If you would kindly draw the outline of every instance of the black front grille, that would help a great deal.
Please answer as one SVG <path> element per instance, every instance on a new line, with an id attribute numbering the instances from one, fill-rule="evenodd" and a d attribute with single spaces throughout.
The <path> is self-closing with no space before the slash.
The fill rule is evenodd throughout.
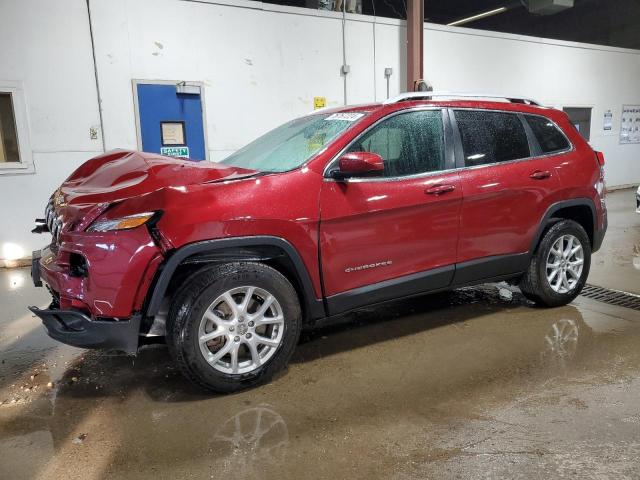
<path id="1" fill-rule="evenodd" d="M 582 296 L 612 305 L 619 306 L 636 310 L 640 310 L 640 295 L 630 293 L 616 290 L 608 289 L 588 284 L 584 286 L 584 287 L 581 293 Z"/>
<path id="2" fill-rule="evenodd" d="M 63 225 L 62 217 L 57 215 L 54 205 L 52 197 L 49 201 L 45 209 L 45 221 L 48 228 L 52 236 L 52 247 L 57 246 L 59 238 Z"/>

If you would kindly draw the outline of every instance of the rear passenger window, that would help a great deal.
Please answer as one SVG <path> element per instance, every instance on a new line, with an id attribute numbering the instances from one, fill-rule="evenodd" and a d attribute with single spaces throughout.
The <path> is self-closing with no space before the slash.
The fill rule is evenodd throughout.
<path id="1" fill-rule="evenodd" d="M 444 170 L 444 143 L 442 115 L 440 110 L 421 110 L 396 115 L 384 120 L 367 132 L 349 148 L 348 152 L 363 151 L 378 153 L 384 160 L 384 177 L 396 177 Z"/>
<path id="2" fill-rule="evenodd" d="M 472 166 L 502 162 L 530 157 L 530 151 L 527 137 L 522 123 L 516 114 L 488 111 L 464 110 L 455 110 L 455 116 L 461 138 L 466 166 Z"/>
<path id="3" fill-rule="evenodd" d="M 570 146 L 568 141 L 566 138 L 554 123 L 544 117 L 529 115 L 525 115 L 525 119 L 531 128 L 541 148 L 543 154 L 547 154 L 565 150 Z"/>

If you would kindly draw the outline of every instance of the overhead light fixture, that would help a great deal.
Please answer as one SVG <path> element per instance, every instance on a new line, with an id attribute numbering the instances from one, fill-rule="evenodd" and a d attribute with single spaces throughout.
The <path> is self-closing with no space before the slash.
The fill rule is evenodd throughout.
<path id="1" fill-rule="evenodd" d="M 463 18 L 447 24 L 447 26 L 457 26 L 472 22 L 477 20 L 505 12 L 508 8 L 504 6 L 492 10 L 481 13 L 471 16 Z"/>

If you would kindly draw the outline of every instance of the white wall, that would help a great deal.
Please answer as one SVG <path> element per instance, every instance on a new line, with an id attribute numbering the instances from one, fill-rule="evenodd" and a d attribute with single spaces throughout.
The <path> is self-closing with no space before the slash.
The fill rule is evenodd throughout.
<path id="1" fill-rule="evenodd" d="M 208 148 L 211 160 L 219 160 L 258 135 L 284 121 L 312 110 L 313 96 L 325 96 L 329 106 L 344 104 L 345 84 L 339 70 L 343 62 L 343 19 L 339 13 L 284 7 L 243 0 L 198 1 L 164 0 L 90 0 L 97 67 L 102 103 L 106 148 L 137 148 L 133 98 L 132 79 L 153 80 L 198 81 L 204 84 Z M 47 240 L 29 233 L 35 217 L 41 215 L 47 197 L 75 166 L 102 150 L 101 140 L 90 140 L 88 128 L 99 125 L 99 119 L 86 0 L 5 0 L 0 3 L 0 81 L 23 81 L 31 128 L 31 137 L 36 173 L 31 175 L 0 175 L 0 257 L 2 244 L 15 243 L 28 252 Z M 640 183 L 640 145 L 618 145 L 621 104 L 640 104 L 640 52 L 425 24 L 425 76 L 437 89 L 522 94 L 556 106 L 593 106 L 591 144 L 606 153 L 608 185 Z M 405 90 L 406 30 L 404 22 L 356 15 L 345 16 L 346 62 L 352 68 L 346 79 L 347 102 L 353 104 L 386 99 L 385 67 L 391 67 L 390 95 Z M 613 110 L 613 131 L 602 131 L 603 112 Z"/>
<path id="2" fill-rule="evenodd" d="M 594 149 L 604 151 L 606 162 L 607 185 L 616 186 L 640 183 L 640 145 L 619 145 L 620 116 L 623 104 L 640 105 L 640 51 L 621 49 L 543 39 L 427 24 L 425 28 L 425 69 L 427 78 L 438 88 L 456 91 L 479 91 L 485 93 L 519 94 L 533 98 L 548 106 L 565 107 L 592 107 L 590 143 Z M 606 110 L 613 112 L 613 130 L 603 131 L 603 117 Z"/>
<path id="3" fill-rule="evenodd" d="M 0 173 L 0 260 L 6 256 L 4 252 L 14 253 L 18 246 L 26 256 L 49 241 L 49 237 L 31 234 L 35 217 L 42 217 L 45 204 L 52 192 L 77 165 L 102 151 L 101 140 L 91 140 L 89 134 L 90 127 L 100 126 L 86 6 L 84 2 L 76 0 L 59 0 L 52 2 L 41 0 L 1 0 L 0 5 L 0 82 L 20 82 L 26 101 L 30 140 L 35 172 L 15 174 Z"/>
<path id="4" fill-rule="evenodd" d="M 168 0 L 118 0 L 109 2 L 92 1 L 96 54 L 104 111 L 105 134 L 107 148 L 119 147 L 136 148 L 131 78 L 199 81 L 204 83 L 208 146 L 211 160 L 221 159 L 253 138 L 278 124 L 313 110 L 313 96 L 326 96 L 329 105 L 343 105 L 344 87 L 340 69 L 342 62 L 342 21 L 339 14 L 331 13 L 320 15 L 308 9 L 284 9 L 273 5 L 271 10 Z M 347 60 L 353 67 L 347 85 L 348 99 L 357 103 L 373 100 L 373 68 L 372 23 L 349 20 L 346 27 Z M 245 2 L 250 5 L 261 6 L 255 2 Z"/>

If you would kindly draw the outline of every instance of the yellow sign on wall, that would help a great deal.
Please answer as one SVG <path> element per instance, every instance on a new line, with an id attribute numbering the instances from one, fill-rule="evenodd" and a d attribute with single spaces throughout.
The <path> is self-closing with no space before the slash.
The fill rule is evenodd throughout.
<path id="1" fill-rule="evenodd" d="M 326 106 L 326 98 L 324 97 L 314 97 L 314 110 L 318 109 L 323 108 Z"/>

